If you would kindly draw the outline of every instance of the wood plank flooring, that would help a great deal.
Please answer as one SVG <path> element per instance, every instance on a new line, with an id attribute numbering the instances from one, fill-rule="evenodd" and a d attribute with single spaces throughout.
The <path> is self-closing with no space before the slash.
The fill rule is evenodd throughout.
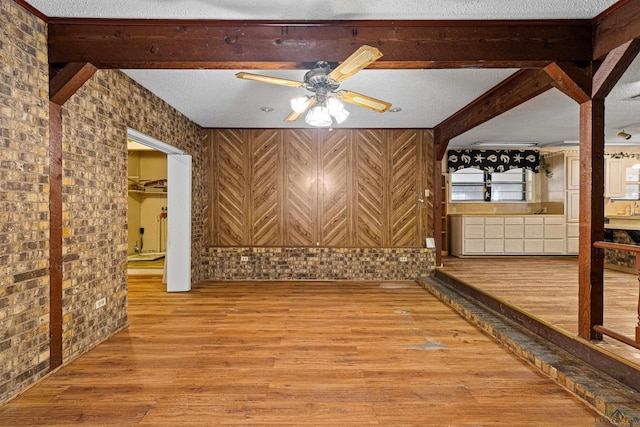
<path id="1" fill-rule="evenodd" d="M 341 425 L 392 425 L 593 426 L 598 418 L 587 406 L 489 338 L 413 282 L 374 283 L 368 282 L 221 282 L 201 284 L 190 293 L 166 294 L 159 280 L 141 277 L 129 279 L 130 327 L 68 365 L 0 409 L 0 426 L 116 425 L 120 426 Z"/>
<path id="2" fill-rule="evenodd" d="M 443 270 L 476 287 L 500 298 L 540 318 L 573 334 L 577 334 L 578 324 L 578 266 L 577 257 L 499 257 L 467 258 L 445 257 L 443 261 Z M 638 318 L 637 310 L 638 296 L 638 275 L 605 269 L 604 282 L 605 305 L 604 310 L 604 325 L 633 339 Z M 607 350 L 640 366 L 640 351 L 606 336 L 598 345 Z"/>

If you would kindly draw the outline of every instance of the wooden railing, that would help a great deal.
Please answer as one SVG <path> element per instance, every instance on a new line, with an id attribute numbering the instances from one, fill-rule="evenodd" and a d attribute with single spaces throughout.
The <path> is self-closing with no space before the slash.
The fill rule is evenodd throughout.
<path id="1" fill-rule="evenodd" d="M 637 349 L 640 349 L 640 246 L 599 241 L 597 241 L 592 245 L 597 248 L 616 250 L 634 253 L 636 258 L 636 270 L 638 274 L 639 289 L 638 304 L 637 308 L 638 320 L 635 330 L 635 340 L 617 332 L 604 327 L 603 325 L 596 325 L 592 328 L 597 332 L 615 339 Z"/>

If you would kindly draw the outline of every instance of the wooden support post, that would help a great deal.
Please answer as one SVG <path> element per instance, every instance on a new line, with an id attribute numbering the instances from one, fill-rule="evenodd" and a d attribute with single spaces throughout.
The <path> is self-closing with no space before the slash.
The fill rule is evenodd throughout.
<path id="1" fill-rule="evenodd" d="M 579 231 L 579 293 L 578 336 L 590 340 L 601 339 L 602 335 L 592 328 L 596 325 L 603 325 L 603 274 L 604 264 L 603 249 L 593 247 L 594 242 L 603 240 L 604 236 L 604 99 L 593 99 L 580 105 L 580 208 Z"/>
<path id="2" fill-rule="evenodd" d="M 50 323 L 49 327 L 50 337 L 50 369 L 52 370 L 62 365 L 62 285 L 63 281 L 62 250 L 62 119 L 61 115 L 62 107 L 54 102 L 49 102 L 49 134 L 50 170 L 49 174 L 50 200 L 50 309 Z"/>

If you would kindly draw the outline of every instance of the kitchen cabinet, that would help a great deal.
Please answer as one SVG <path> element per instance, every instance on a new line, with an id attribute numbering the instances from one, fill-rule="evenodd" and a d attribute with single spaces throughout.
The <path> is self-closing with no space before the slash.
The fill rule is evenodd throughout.
<path id="1" fill-rule="evenodd" d="M 520 216 L 508 216 L 504 218 L 504 249 L 505 253 L 524 253 L 524 217 Z"/>
<path id="2" fill-rule="evenodd" d="M 546 254 L 566 254 L 566 227 L 564 219 L 562 216 L 545 216 L 544 221 L 543 252 Z"/>
<path id="3" fill-rule="evenodd" d="M 567 244 L 566 251 L 568 255 L 577 255 L 579 250 L 579 224 L 576 222 L 572 223 L 567 223 L 566 228 Z"/>
<path id="4" fill-rule="evenodd" d="M 456 256 L 475 255 L 553 255 L 566 254 L 567 246 L 564 215 L 536 215 L 480 216 L 458 215 L 450 217 L 451 253 Z"/>
<path id="5" fill-rule="evenodd" d="M 565 250 L 566 254 L 573 255 L 578 254 L 579 238 L 580 194 L 579 191 L 579 157 L 576 155 L 569 155 L 565 158 L 566 176 L 566 181 L 565 185 L 566 189 L 565 200 Z"/>
<path id="6" fill-rule="evenodd" d="M 524 218 L 524 253 L 529 254 L 540 254 L 544 252 L 544 242 L 543 238 L 544 232 L 544 218 L 541 216 L 530 216 Z"/>
<path id="7" fill-rule="evenodd" d="M 616 198 L 624 198 L 626 194 L 626 165 L 624 159 L 612 158 L 605 158 L 605 188 L 604 193 L 605 197 Z"/>
<path id="8" fill-rule="evenodd" d="M 579 190 L 580 178 L 580 162 L 578 154 L 572 154 L 565 157 L 566 184 L 566 190 Z"/>
<path id="9" fill-rule="evenodd" d="M 504 217 L 484 217 L 484 232 L 485 236 L 484 247 L 484 252 L 488 254 L 500 254 L 504 253 Z"/>
<path id="10" fill-rule="evenodd" d="M 579 221 L 580 206 L 579 201 L 579 191 L 575 190 L 567 191 L 565 203 L 565 215 L 567 223 L 578 223 Z"/>

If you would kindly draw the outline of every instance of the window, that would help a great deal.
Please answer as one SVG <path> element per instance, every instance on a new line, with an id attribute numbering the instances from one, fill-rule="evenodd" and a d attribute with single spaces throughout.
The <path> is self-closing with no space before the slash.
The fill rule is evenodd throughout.
<path id="1" fill-rule="evenodd" d="M 514 169 L 499 173 L 491 173 L 473 168 L 465 168 L 452 173 L 451 178 L 451 201 L 485 201 L 504 202 L 525 201 L 530 198 L 532 177 L 532 172 L 522 169 Z"/>
<path id="2" fill-rule="evenodd" d="M 472 168 L 465 168 L 452 173 L 451 178 L 451 201 L 483 201 L 486 187 L 487 173 L 478 169 Z"/>

